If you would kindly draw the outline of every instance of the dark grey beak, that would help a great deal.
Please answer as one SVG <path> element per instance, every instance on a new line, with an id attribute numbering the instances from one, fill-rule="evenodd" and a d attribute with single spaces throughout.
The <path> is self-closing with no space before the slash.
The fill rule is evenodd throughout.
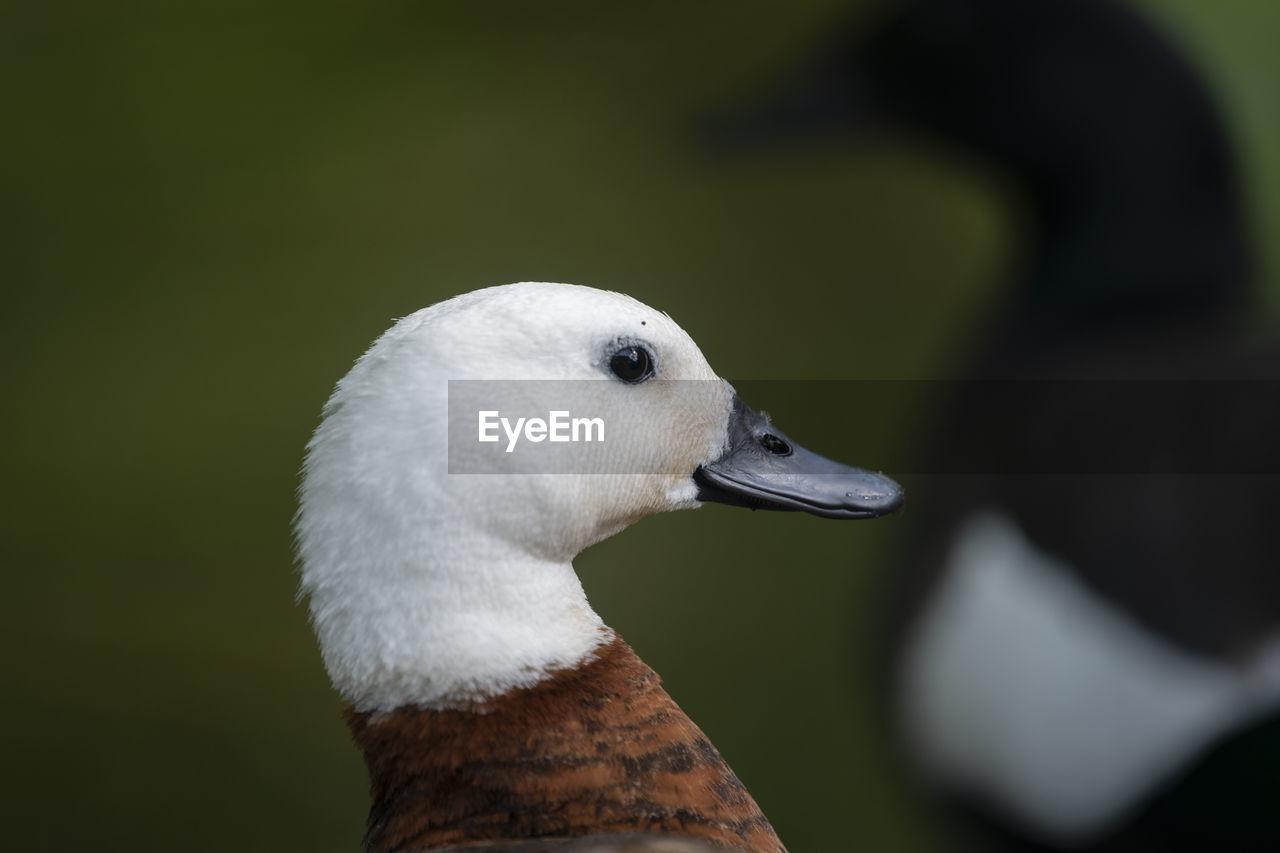
<path id="1" fill-rule="evenodd" d="M 699 500 L 758 509 L 807 512 L 821 517 L 841 519 L 873 518 L 896 512 L 905 501 L 901 487 L 882 475 L 834 462 L 811 452 L 794 443 L 735 395 L 729 426 L 729 445 L 721 457 L 698 468 L 694 474 Z"/>

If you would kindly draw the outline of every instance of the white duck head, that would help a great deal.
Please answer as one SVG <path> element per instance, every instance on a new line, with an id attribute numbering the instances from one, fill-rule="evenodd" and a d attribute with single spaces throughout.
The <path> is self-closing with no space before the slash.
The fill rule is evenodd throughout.
<path id="1" fill-rule="evenodd" d="M 825 460 L 796 445 L 738 400 L 731 387 L 716 376 L 691 338 L 667 316 L 623 295 L 567 284 L 520 283 L 468 293 L 404 317 L 382 336 L 338 384 L 308 447 L 296 527 L 304 593 L 334 686 L 358 711 L 387 710 L 402 706 L 458 707 L 538 682 L 549 673 L 580 663 L 613 636 L 590 606 L 570 562 L 578 552 L 646 515 L 715 501 L 767 509 L 795 509 L 835 518 L 870 518 L 897 510 L 902 491 L 885 477 Z M 480 387 L 467 380 L 508 380 L 495 389 L 574 388 L 573 399 L 588 401 L 609 431 L 604 442 L 577 445 L 574 465 L 552 469 L 510 468 L 533 473 L 493 473 L 493 464 L 529 465 L 530 455 L 504 454 L 508 438 L 482 446 L 476 428 L 464 442 L 456 430 L 460 409 L 474 426 L 479 420 L 462 391 Z"/>

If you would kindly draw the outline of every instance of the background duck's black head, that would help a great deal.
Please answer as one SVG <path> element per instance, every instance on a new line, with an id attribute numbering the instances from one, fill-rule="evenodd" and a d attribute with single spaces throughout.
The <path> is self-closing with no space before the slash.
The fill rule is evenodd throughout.
<path id="1" fill-rule="evenodd" d="M 807 135 L 819 127 L 852 126 L 858 134 L 890 128 L 907 131 L 968 152 L 1007 175 L 1028 204 L 1017 223 L 1029 228 L 1023 248 L 1028 268 L 1019 274 L 1020 314 L 1029 323 L 1051 329 L 1129 320 L 1142 315 L 1199 312 L 1233 304 L 1243 291 L 1250 270 L 1232 159 L 1218 111 L 1191 67 L 1160 33 L 1114 0 L 909 0 L 891 6 L 876 20 L 859 19 L 819 48 L 805 70 L 777 96 L 719 126 L 756 145 Z"/>

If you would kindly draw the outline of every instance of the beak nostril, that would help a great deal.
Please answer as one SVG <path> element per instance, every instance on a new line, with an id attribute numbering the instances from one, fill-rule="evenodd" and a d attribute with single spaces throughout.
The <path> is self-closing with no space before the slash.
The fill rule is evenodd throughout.
<path id="1" fill-rule="evenodd" d="M 761 444 L 765 450 L 772 454 L 780 456 L 789 456 L 792 452 L 792 448 L 787 442 L 775 435 L 768 433 L 764 433 L 760 439 Z"/>

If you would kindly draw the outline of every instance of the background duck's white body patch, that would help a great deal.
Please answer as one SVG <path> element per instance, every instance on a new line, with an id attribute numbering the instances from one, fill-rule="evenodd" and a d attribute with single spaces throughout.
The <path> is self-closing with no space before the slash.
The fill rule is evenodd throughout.
<path id="1" fill-rule="evenodd" d="M 987 800 L 1026 826 L 1062 842 L 1084 841 L 1102 832 L 1152 790 L 1153 786 L 1223 733 L 1280 702 L 1280 638 L 1245 669 L 1230 668 L 1175 650 L 1081 585 L 1060 561 L 1038 550 L 1006 515 L 989 512 L 973 516 L 960 528 L 943 579 L 919 621 L 909 652 L 901 692 L 909 734 L 918 757 L 935 778 Z"/>

